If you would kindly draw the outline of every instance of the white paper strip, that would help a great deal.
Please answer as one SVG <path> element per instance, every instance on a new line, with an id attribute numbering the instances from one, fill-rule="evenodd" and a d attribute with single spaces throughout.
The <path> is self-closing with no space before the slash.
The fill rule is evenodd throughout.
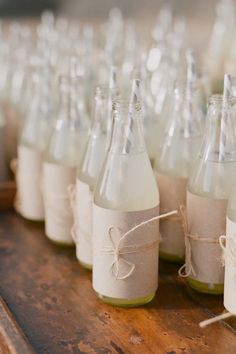
<path id="1" fill-rule="evenodd" d="M 69 244 L 73 244 L 73 240 L 71 236 L 71 230 L 73 223 L 73 215 L 70 202 L 70 198 L 68 188 L 70 185 L 75 184 L 76 174 L 76 169 L 71 167 L 48 163 L 44 163 L 43 170 L 44 189 L 45 209 L 45 231 L 47 236 L 52 240 L 59 243 Z"/>
<path id="2" fill-rule="evenodd" d="M 18 167 L 16 172 L 17 190 L 17 211 L 24 217 L 30 220 L 37 221 L 42 221 L 44 218 L 44 210 L 42 192 L 42 157 L 40 152 L 36 150 L 20 145 L 18 148 Z"/>
<path id="3" fill-rule="evenodd" d="M 78 179 L 77 178 L 76 185 L 76 196 L 75 215 L 75 219 L 77 227 L 76 228 L 76 253 L 78 260 L 87 265 L 92 267 L 92 204 L 93 196 L 91 191 L 89 185 L 85 183 Z"/>
<path id="4" fill-rule="evenodd" d="M 227 310 L 231 313 L 236 315 L 236 222 L 233 222 L 231 219 L 227 218 L 226 229 L 226 248 L 224 256 L 225 260 L 225 274 L 224 297 L 224 305 Z"/>

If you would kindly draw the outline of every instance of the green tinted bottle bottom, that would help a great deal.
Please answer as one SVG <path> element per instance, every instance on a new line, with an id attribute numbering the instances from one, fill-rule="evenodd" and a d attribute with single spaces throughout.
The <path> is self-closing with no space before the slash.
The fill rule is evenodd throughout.
<path id="1" fill-rule="evenodd" d="M 44 226 L 45 223 L 44 220 L 35 220 L 29 219 L 21 215 L 25 222 L 30 225 L 34 226 L 38 226 L 39 227 Z"/>
<path id="2" fill-rule="evenodd" d="M 69 242 L 65 242 L 56 240 L 52 238 L 47 235 L 46 236 L 49 240 L 52 243 L 58 246 L 63 247 L 73 247 L 75 246 L 73 241 Z"/>
<path id="3" fill-rule="evenodd" d="M 219 295 L 223 294 L 224 290 L 224 284 L 211 284 L 198 281 L 188 277 L 187 280 L 187 281 L 191 288 L 197 291 L 202 293 L 215 295 Z"/>
<path id="4" fill-rule="evenodd" d="M 84 268 L 88 270 L 92 271 L 92 265 L 90 264 L 88 264 L 79 260 L 78 260 L 80 265 Z"/>
<path id="5" fill-rule="evenodd" d="M 99 299 L 100 299 L 105 303 L 115 306 L 124 307 L 136 307 L 147 304 L 148 303 L 153 300 L 154 296 L 155 298 L 155 293 L 147 296 L 132 300 L 128 299 L 123 299 L 113 298 L 102 295 L 98 293 L 96 293 Z"/>
<path id="6" fill-rule="evenodd" d="M 173 263 L 178 263 L 183 264 L 184 262 L 184 257 L 183 257 L 176 255 L 171 254 L 160 251 L 159 252 L 159 258 L 162 260 L 167 261 Z"/>

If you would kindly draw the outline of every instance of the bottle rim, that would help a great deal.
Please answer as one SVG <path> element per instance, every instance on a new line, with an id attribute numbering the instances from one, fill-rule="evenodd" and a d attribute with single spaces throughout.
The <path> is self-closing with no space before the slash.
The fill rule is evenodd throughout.
<path id="1" fill-rule="evenodd" d="M 131 103 L 129 99 L 127 98 L 117 98 L 112 101 L 112 108 L 114 112 L 116 112 L 122 110 L 126 111 L 130 109 L 135 109 L 136 111 L 140 111 L 141 109 L 141 102 L 139 101 Z"/>
<path id="2" fill-rule="evenodd" d="M 209 104 L 213 104 L 215 103 L 222 104 L 223 102 L 223 95 L 221 94 L 214 94 L 210 96 L 209 100 Z M 228 103 L 230 103 L 232 105 L 236 103 L 236 97 L 234 96 L 230 96 L 228 99 Z"/>

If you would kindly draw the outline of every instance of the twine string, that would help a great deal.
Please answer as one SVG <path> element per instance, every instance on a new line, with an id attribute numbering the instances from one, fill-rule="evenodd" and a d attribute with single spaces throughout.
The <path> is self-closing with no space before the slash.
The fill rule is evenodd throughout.
<path id="1" fill-rule="evenodd" d="M 185 241 L 186 254 L 185 259 L 185 264 L 179 269 L 178 273 L 180 277 L 184 278 L 188 277 L 192 274 L 196 277 L 197 274 L 192 262 L 192 257 L 191 240 L 210 244 L 219 244 L 219 239 L 217 238 L 209 238 L 191 234 L 188 233 L 188 228 L 186 212 L 186 207 L 182 205 L 180 207 L 180 211 L 182 218 L 183 227 L 184 231 Z"/>
<path id="2" fill-rule="evenodd" d="M 124 257 L 124 255 L 129 254 L 137 253 L 141 251 L 151 249 L 155 246 L 158 241 L 158 239 L 149 242 L 145 244 L 122 246 L 122 242 L 132 233 L 139 228 L 152 222 L 178 213 L 178 211 L 176 210 L 160 215 L 159 215 L 152 218 L 148 220 L 144 221 L 133 227 L 122 235 L 122 231 L 118 227 L 110 226 L 107 233 L 111 246 L 102 247 L 101 252 L 104 254 L 109 255 L 113 255 L 114 258 L 111 264 L 111 269 L 112 273 L 116 280 L 124 280 L 131 276 L 134 271 L 136 267 L 134 263 L 127 261 Z M 119 275 L 120 271 L 120 260 L 128 267 L 128 271 L 122 276 Z M 119 238 L 118 242 L 116 245 L 112 237 L 114 231 Z"/>

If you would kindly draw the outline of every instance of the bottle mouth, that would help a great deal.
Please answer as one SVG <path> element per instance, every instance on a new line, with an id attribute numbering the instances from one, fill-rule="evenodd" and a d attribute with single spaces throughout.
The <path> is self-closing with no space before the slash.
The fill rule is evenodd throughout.
<path id="1" fill-rule="evenodd" d="M 127 111 L 131 110 L 140 111 L 141 109 L 141 105 L 140 101 L 134 102 L 129 102 L 131 101 L 127 98 L 119 98 L 112 101 L 112 108 L 115 112 L 122 111 Z"/>
<path id="2" fill-rule="evenodd" d="M 211 95 L 209 100 L 209 104 L 222 104 L 223 102 L 223 95 L 221 94 L 213 94 L 215 95 Z M 232 96 L 231 95 L 228 99 L 228 103 L 231 105 L 235 104 L 236 102 L 236 97 Z"/>

